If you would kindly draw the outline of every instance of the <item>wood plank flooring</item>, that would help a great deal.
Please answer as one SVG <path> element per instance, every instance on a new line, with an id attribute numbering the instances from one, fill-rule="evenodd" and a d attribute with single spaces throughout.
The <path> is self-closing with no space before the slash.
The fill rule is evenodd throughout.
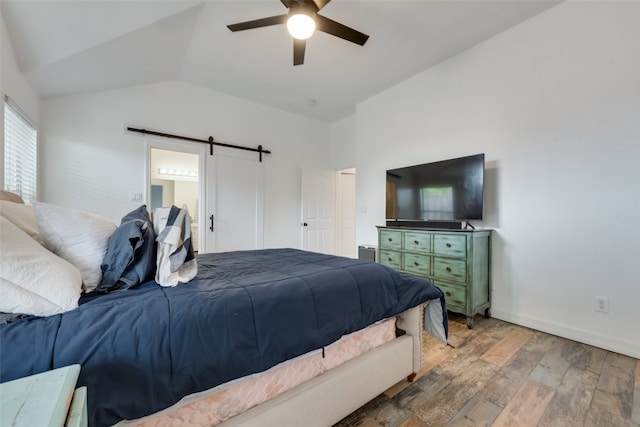
<path id="1" fill-rule="evenodd" d="M 504 322 L 476 316 L 473 330 L 467 329 L 465 317 L 450 312 L 450 348 L 425 333 L 425 364 L 413 383 L 401 382 L 338 423 L 335 427 L 384 427 L 523 426 L 640 427 L 640 360 Z"/>

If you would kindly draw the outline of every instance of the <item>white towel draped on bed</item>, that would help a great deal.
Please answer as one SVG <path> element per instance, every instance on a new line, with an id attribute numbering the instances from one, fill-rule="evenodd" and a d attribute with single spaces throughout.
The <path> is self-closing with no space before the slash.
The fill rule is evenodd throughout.
<path id="1" fill-rule="evenodd" d="M 154 212 L 154 226 L 157 236 L 157 267 L 155 281 L 162 286 L 175 286 L 180 283 L 187 283 L 197 275 L 197 265 L 191 239 L 191 221 L 189 213 L 185 210 L 173 206 L 169 208 L 157 208 Z"/>

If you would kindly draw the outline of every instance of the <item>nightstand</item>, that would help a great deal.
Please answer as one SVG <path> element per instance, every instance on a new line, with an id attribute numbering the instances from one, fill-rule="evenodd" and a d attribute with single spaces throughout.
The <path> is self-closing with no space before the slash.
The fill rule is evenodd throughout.
<path id="1" fill-rule="evenodd" d="M 87 427 L 86 387 L 75 388 L 80 370 L 80 365 L 72 365 L 65 367 L 18 379 L 0 384 L 0 426 L 31 427 L 35 426 L 68 427 Z"/>

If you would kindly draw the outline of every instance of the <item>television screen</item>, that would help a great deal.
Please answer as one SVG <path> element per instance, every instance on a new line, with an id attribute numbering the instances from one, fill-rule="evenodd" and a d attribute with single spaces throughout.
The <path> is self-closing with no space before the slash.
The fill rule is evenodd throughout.
<path id="1" fill-rule="evenodd" d="M 388 170 L 386 178 L 386 220 L 409 221 L 457 221 L 480 220 L 483 215 L 484 153 L 465 157 Z"/>

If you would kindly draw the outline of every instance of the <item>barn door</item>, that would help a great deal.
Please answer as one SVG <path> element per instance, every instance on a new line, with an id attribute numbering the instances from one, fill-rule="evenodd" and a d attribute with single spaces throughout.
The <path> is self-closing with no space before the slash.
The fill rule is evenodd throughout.
<path id="1" fill-rule="evenodd" d="M 206 187 L 206 193 L 205 252 L 220 252 L 238 250 L 258 249 L 263 247 L 263 163 L 259 162 L 258 157 L 256 153 L 217 147 L 213 156 L 207 156 Z"/>

